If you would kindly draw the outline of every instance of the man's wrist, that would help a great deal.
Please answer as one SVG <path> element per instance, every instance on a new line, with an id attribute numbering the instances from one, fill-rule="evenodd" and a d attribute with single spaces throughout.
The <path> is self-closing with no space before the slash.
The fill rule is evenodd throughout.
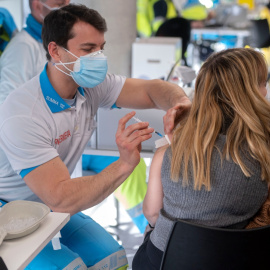
<path id="1" fill-rule="evenodd" d="M 121 158 L 121 155 L 120 157 L 115 163 L 117 164 L 119 172 L 123 172 L 121 173 L 130 175 L 138 164 L 137 165 L 131 164 L 128 162 L 127 162 Z"/>

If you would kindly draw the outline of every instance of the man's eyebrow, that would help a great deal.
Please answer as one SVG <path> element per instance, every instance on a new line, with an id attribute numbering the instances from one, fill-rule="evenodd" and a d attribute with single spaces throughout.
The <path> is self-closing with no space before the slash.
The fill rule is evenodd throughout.
<path id="1" fill-rule="evenodd" d="M 80 47 L 95 47 L 99 46 L 95 43 L 91 43 L 87 42 L 88 43 L 84 43 L 80 44 Z M 102 45 L 101 43 L 101 46 L 104 46 L 106 42 L 105 41 Z"/>
<path id="2" fill-rule="evenodd" d="M 84 47 L 88 46 L 89 47 L 94 47 L 98 45 L 95 43 L 83 43 L 79 45 L 81 46 L 79 47 Z"/>

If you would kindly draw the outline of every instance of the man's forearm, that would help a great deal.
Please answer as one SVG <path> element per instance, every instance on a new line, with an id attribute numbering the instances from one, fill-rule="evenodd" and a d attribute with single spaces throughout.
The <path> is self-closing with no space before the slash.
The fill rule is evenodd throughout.
<path id="1" fill-rule="evenodd" d="M 112 193 L 120 184 L 124 182 L 138 164 L 140 160 L 140 147 L 142 142 L 149 139 L 152 135 L 154 129 L 149 127 L 147 122 L 135 123 L 126 127 L 127 122 L 135 115 L 135 112 L 130 112 L 119 120 L 117 131 L 115 136 L 120 156 L 118 160 L 111 164 L 100 173 L 93 176 L 87 176 L 71 179 L 68 169 L 62 160 L 58 156 L 39 166 L 27 174 L 24 178 L 24 180 L 31 190 L 46 204 L 54 211 L 67 212 L 73 214 L 91 207 L 99 203 Z"/>
<path id="2" fill-rule="evenodd" d="M 157 108 L 166 111 L 174 106 L 178 103 L 180 103 L 187 100 L 188 98 L 186 94 L 182 88 L 175 84 L 164 81 L 159 80 L 155 80 L 153 81 L 153 85 L 149 88 L 148 92 L 149 96 L 154 103 L 156 107 Z"/>
<path id="3" fill-rule="evenodd" d="M 62 212 L 67 212 L 71 214 L 74 214 L 78 212 L 94 206 L 102 201 L 112 193 L 114 192 L 117 187 L 121 185 L 132 172 L 134 168 L 129 167 L 125 164 L 119 160 L 111 164 L 101 172 L 98 174 L 90 176 L 85 176 L 73 179 L 69 179 L 62 182 L 58 187 L 56 191 L 57 197 L 53 204 L 49 205 L 53 211 Z"/>

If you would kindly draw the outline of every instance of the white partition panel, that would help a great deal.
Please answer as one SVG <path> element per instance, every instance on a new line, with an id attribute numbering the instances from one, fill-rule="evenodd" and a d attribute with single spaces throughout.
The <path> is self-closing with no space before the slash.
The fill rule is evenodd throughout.
<path id="1" fill-rule="evenodd" d="M 115 109 L 111 111 L 104 110 L 100 108 L 97 115 L 98 122 L 97 131 L 97 149 L 102 150 L 117 150 L 117 146 L 115 142 L 115 136 L 118 124 L 119 119 L 128 113 L 132 111 L 131 109 Z M 136 110 L 136 117 L 143 121 L 148 121 L 151 127 L 152 127 L 156 130 L 164 135 L 163 126 L 163 117 L 166 112 L 161 110 L 153 109 L 149 109 L 145 110 Z M 162 138 L 157 135 L 154 132 L 152 138 L 142 143 L 142 150 L 147 151 L 151 151 L 151 152 L 155 150 L 155 140 Z M 128 123 L 128 125 L 136 122 L 132 118 Z"/>

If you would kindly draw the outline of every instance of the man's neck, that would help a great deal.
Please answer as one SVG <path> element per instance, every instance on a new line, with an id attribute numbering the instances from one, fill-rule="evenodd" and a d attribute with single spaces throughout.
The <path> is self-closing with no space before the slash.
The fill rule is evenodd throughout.
<path id="1" fill-rule="evenodd" d="M 40 15 L 41 14 L 38 14 L 34 12 L 31 13 L 31 14 L 35 20 L 41 24 L 43 24 L 43 20 Z"/>
<path id="2" fill-rule="evenodd" d="M 61 98 L 66 99 L 73 99 L 77 91 L 78 86 L 73 79 L 69 76 L 63 73 L 57 69 L 55 67 L 51 62 L 48 62 L 47 69 L 47 74 L 50 82 L 55 90 L 59 95 Z"/>

